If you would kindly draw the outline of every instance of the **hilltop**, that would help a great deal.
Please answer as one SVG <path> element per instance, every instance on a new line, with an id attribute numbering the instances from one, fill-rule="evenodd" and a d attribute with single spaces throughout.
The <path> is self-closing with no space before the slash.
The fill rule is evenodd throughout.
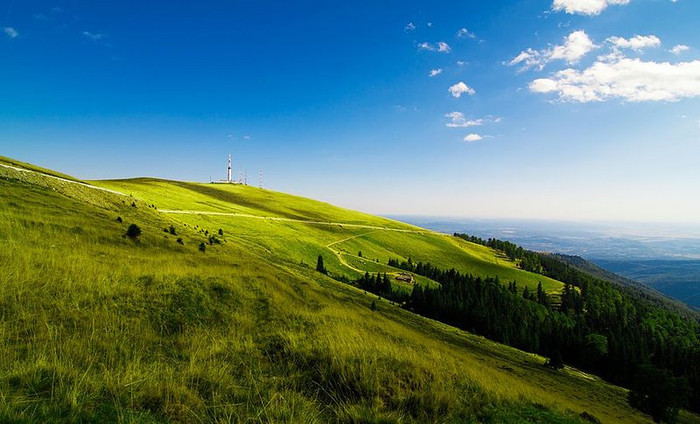
<path id="1" fill-rule="evenodd" d="M 0 335 L 6 342 L 0 345 L 0 421 L 247 422 L 580 422 L 583 411 L 604 422 L 644 422 L 650 419 L 626 404 L 627 391 L 569 366 L 559 372 L 543 366 L 547 358 L 515 349 L 418 315 L 347 283 L 368 273 L 388 273 L 395 288 L 409 293 L 415 285 L 438 288 L 439 284 L 426 276 L 387 265 L 389 260 L 429 262 L 435 266 L 485 278 L 494 277 L 535 290 L 539 282 L 553 300 L 563 292 L 563 282 L 524 270 L 501 252 L 448 235 L 290 195 L 240 185 L 217 185 L 149 179 L 86 182 L 0 157 L 0 183 Z M 317 256 L 322 255 L 328 275 L 315 271 Z M 142 235 L 132 238 L 125 235 L 130 225 L 138 225 Z M 405 273 L 413 275 L 410 282 L 394 279 Z M 696 417 L 686 413 L 680 418 L 691 421 Z"/>

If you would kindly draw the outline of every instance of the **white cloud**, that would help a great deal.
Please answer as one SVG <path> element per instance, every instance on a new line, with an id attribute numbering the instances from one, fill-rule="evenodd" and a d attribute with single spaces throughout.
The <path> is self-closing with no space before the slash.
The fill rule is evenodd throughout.
<path id="1" fill-rule="evenodd" d="M 645 36 L 637 35 L 629 39 L 615 36 L 607 39 L 607 41 L 615 48 L 625 48 L 640 51 L 646 48 L 657 47 L 661 45 L 661 40 L 654 35 Z"/>
<path id="2" fill-rule="evenodd" d="M 418 44 L 418 49 L 421 50 L 435 51 L 443 53 L 449 53 L 451 50 L 450 46 L 445 42 L 441 41 L 434 45 L 428 42 L 423 42 Z"/>
<path id="3" fill-rule="evenodd" d="M 442 73 L 442 69 L 440 68 L 436 69 L 432 69 L 429 73 L 429 76 L 432 77 L 434 77 Z"/>
<path id="4" fill-rule="evenodd" d="M 567 36 L 563 45 L 558 45 L 551 49 L 550 59 L 559 59 L 567 61 L 569 63 L 575 63 L 596 47 L 584 30 L 578 30 L 573 32 Z"/>
<path id="5" fill-rule="evenodd" d="M 557 11 L 563 11 L 569 14 L 579 14 L 591 16 L 600 14 L 604 10 L 611 5 L 627 5 L 631 0 L 554 0 L 552 4 L 552 10 Z"/>
<path id="6" fill-rule="evenodd" d="M 571 33 L 564 39 L 564 43 L 560 45 L 556 45 L 551 48 L 537 51 L 530 48 L 520 53 L 507 64 L 510 66 L 520 65 L 519 71 L 524 71 L 532 68 L 543 69 L 547 63 L 553 60 L 564 60 L 570 64 L 578 62 L 582 58 L 589 52 L 597 47 L 589 37 L 585 31 L 579 30 Z"/>
<path id="7" fill-rule="evenodd" d="M 410 22 L 405 26 L 404 30 L 407 31 L 412 31 L 416 29 L 416 25 L 411 22 Z"/>
<path id="8" fill-rule="evenodd" d="M 672 53 L 676 55 L 686 51 L 690 49 L 689 48 L 687 45 L 683 45 L 679 44 L 680 45 L 675 45 L 672 49 L 668 50 Z"/>
<path id="9" fill-rule="evenodd" d="M 503 118 L 490 115 L 486 116 L 482 118 L 474 119 L 467 119 L 462 112 L 455 111 L 445 114 L 445 117 L 450 118 L 450 122 L 445 125 L 450 128 L 460 128 L 480 126 L 487 124 L 494 123 L 500 123 Z"/>
<path id="10" fill-rule="evenodd" d="M 106 35 L 98 33 L 92 33 L 87 31 L 83 31 L 82 34 L 84 36 L 87 38 L 91 39 L 93 41 L 98 41 L 105 38 L 107 36 Z"/>
<path id="11" fill-rule="evenodd" d="M 461 128 L 468 127 L 479 126 L 483 125 L 484 121 L 483 119 L 478 119 L 470 120 L 466 119 L 463 113 L 455 111 L 447 114 L 444 116 L 452 120 L 446 124 L 447 127 L 454 128 Z"/>
<path id="12" fill-rule="evenodd" d="M 460 29 L 459 29 L 456 35 L 459 38 L 468 38 L 472 39 L 476 38 L 476 35 L 472 32 L 468 31 L 466 28 L 462 28 Z"/>
<path id="13" fill-rule="evenodd" d="M 438 42 L 438 51 L 441 52 L 445 53 L 449 53 L 451 50 L 450 46 L 446 43 L 441 41 L 442 42 Z"/>
<path id="14" fill-rule="evenodd" d="M 460 81 L 456 84 L 452 85 L 448 90 L 454 98 L 460 98 L 462 94 L 475 95 L 475 90 L 468 86 L 463 82 Z"/>
<path id="15" fill-rule="evenodd" d="M 3 31 L 9 38 L 15 38 L 19 35 L 18 31 L 11 27 L 5 27 L 4 26 Z"/>
<path id="16" fill-rule="evenodd" d="M 459 60 L 456 62 L 459 67 L 468 65 L 468 62 L 466 61 Z"/>
<path id="17" fill-rule="evenodd" d="M 556 93 L 561 101 L 584 102 L 604 101 L 616 98 L 632 102 L 665 101 L 677 101 L 684 98 L 700 97 L 700 60 L 678 63 L 643 61 L 638 58 L 630 58 L 619 54 L 599 58 L 595 63 L 585 70 L 566 69 L 555 73 L 551 77 L 533 80 L 529 86 L 530 90 L 537 93 Z"/>
<path id="18" fill-rule="evenodd" d="M 480 135 L 475 133 L 471 133 L 464 137 L 464 141 L 469 143 L 479 141 L 483 139 L 484 138 Z"/>

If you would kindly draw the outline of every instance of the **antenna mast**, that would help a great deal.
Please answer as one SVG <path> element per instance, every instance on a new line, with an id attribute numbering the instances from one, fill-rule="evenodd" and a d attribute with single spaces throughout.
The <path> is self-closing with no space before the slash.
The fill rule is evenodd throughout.
<path id="1" fill-rule="evenodd" d="M 229 153 L 228 158 L 228 162 L 227 177 L 227 181 L 228 183 L 232 183 L 232 173 L 231 160 L 231 156 Z"/>

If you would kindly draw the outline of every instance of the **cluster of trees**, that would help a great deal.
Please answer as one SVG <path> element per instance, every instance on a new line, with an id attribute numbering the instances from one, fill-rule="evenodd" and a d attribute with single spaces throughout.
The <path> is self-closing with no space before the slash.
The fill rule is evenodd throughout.
<path id="1" fill-rule="evenodd" d="M 407 292 L 396 290 L 393 287 L 391 282 L 386 273 L 382 274 L 378 273 L 374 276 L 373 276 L 366 272 L 364 276 L 355 281 L 355 285 L 362 289 L 388 299 L 399 302 L 403 302 L 408 299 Z"/>
<path id="2" fill-rule="evenodd" d="M 517 262 L 522 269 L 532 272 L 541 273 L 542 269 L 539 261 L 538 254 L 525 249 L 511 242 L 499 240 L 494 238 L 484 239 L 471 235 L 459 233 L 454 233 L 454 236 L 468 241 L 477 244 L 489 247 L 502 252 L 510 259 Z"/>
<path id="3" fill-rule="evenodd" d="M 503 286 L 497 278 L 481 278 L 451 270 L 442 270 L 428 263 L 389 261 L 389 265 L 430 278 L 441 285 L 433 287 L 415 286 L 404 306 L 420 314 L 483 335 L 493 340 L 525 350 L 549 356 L 553 366 L 563 361 L 602 376 L 618 384 L 632 386 L 639 380 L 635 393 L 643 393 L 644 381 L 658 381 L 664 374 L 669 376 L 664 382 L 672 386 L 673 397 L 661 401 L 655 400 L 659 395 L 650 390 L 651 395 L 642 396 L 648 412 L 648 405 L 657 401 L 667 409 L 656 407 L 654 414 L 672 417 L 674 409 L 686 404 L 696 411 L 700 409 L 700 330 L 697 323 L 647 301 L 627 294 L 621 289 L 546 256 L 528 251 L 529 257 L 538 259 L 542 274 L 565 282 L 560 305 L 555 305 L 539 286 L 535 294 L 525 288 L 521 294 L 515 281 Z M 631 404 L 640 403 L 640 397 L 630 396 Z M 639 377 L 650 373 L 649 369 L 658 371 L 648 378 Z M 391 300 L 392 294 L 383 294 Z"/>

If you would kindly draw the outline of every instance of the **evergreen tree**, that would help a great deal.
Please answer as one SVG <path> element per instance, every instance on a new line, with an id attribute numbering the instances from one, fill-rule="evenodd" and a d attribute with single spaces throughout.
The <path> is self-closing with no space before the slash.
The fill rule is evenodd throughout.
<path id="1" fill-rule="evenodd" d="M 316 271 L 327 275 L 328 273 L 324 265 L 324 263 L 323 258 L 321 254 L 319 254 L 317 260 Z"/>

